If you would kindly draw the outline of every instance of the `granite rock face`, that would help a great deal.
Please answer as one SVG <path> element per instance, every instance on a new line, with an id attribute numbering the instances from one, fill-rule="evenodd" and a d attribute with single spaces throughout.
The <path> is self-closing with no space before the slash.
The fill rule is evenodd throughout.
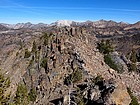
<path id="1" fill-rule="evenodd" d="M 87 105 L 93 104 L 110 105 L 114 104 L 117 105 L 130 105 L 131 99 L 127 91 L 127 87 L 129 83 L 124 79 L 124 75 L 118 74 L 115 70 L 111 72 L 110 67 L 106 64 L 105 64 L 103 55 L 100 53 L 96 47 L 97 39 L 94 34 L 92 34 L 84 27 L 50 27 L 44 30 L 46 33 L 42 35 L 42 30 L 38 32 L 34 30 L 15 30 L 16 34 L 15 36 L 3 34 L 1 38 L 0 63 L 0 67 L 5 76 L 10 77 L 11 82 L 10 87 L 8 90 L 11 94 L 11 103 L 16 94 L 17 88 L 20 83 L 24 84 L 27 88 L 28 94 L 33 87 L 35 89 L 36 97 L 34 101 L 29 101 L 29 105 L 67 105 L 70 103 L 82 104 L 84 103 Z M 126 66 L 124 62 L 114 55 L 117 60 L 119 64 Z"/>

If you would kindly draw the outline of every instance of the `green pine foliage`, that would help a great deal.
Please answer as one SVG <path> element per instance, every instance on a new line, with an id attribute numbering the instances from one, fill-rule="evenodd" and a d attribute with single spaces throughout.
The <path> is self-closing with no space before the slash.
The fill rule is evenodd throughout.
<path id="1" fill-rule="evenodd" d="M 32 48 L 32 52 L 36 52 L 37 48 L 36 42 L 34 40 Z"/>
<path id="2" fill-rule="evenodd" d="M 103 77 L 100 75 L 98 75 L 94 80 L 93 82 L 96 84 L 98 84 L 98 83 L 103 81 Z"/>
<path id="3" fill-rule="evenodd" d="M 137 58 L 137 54 L 135 50 L 133 49 L 131 53 L 130 59 L 132 63 L 129 65 L 129 71 L 132 72 L 132 71 L 137 72 L 137 67 L 136 63 L 138 59 Z"/>
<path id="4" fill-rule="evenodd" d="M 14 98 L 13 103 L 13 105 L 28 105 L 30 101 L 34 102 L 36 100 L 37 96 L 37 94 L 35 88 L 31 88 L 29 92 L 28 91 L 27 86 L 24 84 L 19 84 L 17 88 L 16 95 Z"/>
<path id="5" fill-rule="evenodd" d="M 48 59 L 47 58 L 43 58 L 41 64 L 41 68 L 42 66 L 45 70 L 47 68 L 46 65 L 47 67 Z"/>
<path id="6" fill-rule="evenodd" d="M 110 41 L 108 40 L 105 41 L 103 40 L 102 39 L 100 43 L 97 43 L 97 47 L 101 53 L 105 54 L 109 54 L 109 53 L 114 51 L 114 50 Z"/>
<path id="7" fill-rule="evenodd" d="M 84 103 L 84 99 L 83 94 L 82 96 L 80 89 L 78 93 L 78 90 L 77 93 L 75 95 L 75 99 L 74 100 L 77 104 L 78 105 L 86 105 L 85 101 Z"/>
<path id="8" fill-rule="evenodd" d="M 47 46 L 48 46 L 49 40 L 49 35 L 46 33 L 44 33 L 44 35 L 42 37 L 44 41 L 44 45 Z"/>
<path id="9" fill-rule="evenodd" d="M 10 98 L 10 94 L 5 95 L 5 90 L 6 92 L 7 88 L 9 88 L 10 84 L 10 78 L 5 78 L 3 74 L 1 72 L 0 74 L 0 105 L 8 105 L 9 103 Z"/>
<path id="10" fill-rule="evenodd" d="M 133 72 L 131 71 L 136 72 L 137 72 L 137 68 L 136 63 L 131 63 L 129 66 L 129 72 Z"/>
<path id="11" fill-rule="evenodd" d="M 115 63 L 112 59 L 110 54 L 106 54 L 108 55 L 104 55 L 104 60 L 107 65 L 111 68 L 115 70 L 119 73 L 122 73 L 123 71 L 123 69 L 119 69 L 119 66 L 116 64 Z"/>
<path id="12" fill-rule="evenodd" d="M 128 92 L 132 100 L 131 101 L 130 105 L 140 105 L 138 102 L 137 98 L 133 95 L 130 88 L 127 88 L 127 92 Z"/>
<path id="13" fill-rule="evenodd" d="M 19 84 L 17 88 L 16 95 L 14 98 L 14 104 L 17 105 L 28 105 L 29 104 L 28 93 L 26 85 L 22 84 Z"/>
<path id="14" fill-rule="evenodd" d="M 136 63 L 137 61 L 137 55 L 135 50 L 133 48 L 132 53 L 130 59 L 133 63 Z"/>
<path id="15" fill-rule="evenodd" d="M 29 51 L 27 50 L 29 49 L 25 49 L 25 53 L 24 58 L 29 58 L 31 56 L 31 52 Z"/>
<path id="16" fill-rule="evenodd" d="M 71 76 L 72 80 L 74 83 L 81 80 L 82 78 L 82 71 L 80 69 L 76 69 Z"/>
<path id="17" fill-rule="evenodd" d="M 78 69 L 74 70 L 74 72 L 67 77 L 66 78 L 65 77 L 64 84 L 69 85 L 72 83 L 75 83 L 81 80 L 83 75 L 82 71 L 81 70 L 77 68 Z"/>
<path id="18" fill-rule="evenodd" d="M 34 102 L 36 100 L 37 96 L 37 94 L 35 88 L 31 88 L 30 92 L 28 94 L 29 100 Z"/>

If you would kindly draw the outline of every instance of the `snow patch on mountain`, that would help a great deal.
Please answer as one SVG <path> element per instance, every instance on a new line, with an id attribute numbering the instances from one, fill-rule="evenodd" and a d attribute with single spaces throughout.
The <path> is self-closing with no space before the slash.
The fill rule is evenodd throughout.
<path id="1" fill-rule="evenodd" d="M 51 25 L 62 26 L 71 26 L 73 22 L 74 21 L 66 20 L 60 20 L 56 21 L 56 22 L 51 24 Z"/>

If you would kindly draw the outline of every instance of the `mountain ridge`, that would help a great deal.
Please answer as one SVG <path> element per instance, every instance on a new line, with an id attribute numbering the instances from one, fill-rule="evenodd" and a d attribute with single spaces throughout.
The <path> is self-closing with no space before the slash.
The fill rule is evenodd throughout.
<path id="1" fill-rule="evenodd" d="M 2 25 L 7 28 L 11 29 L 15 29 L 28 28 L 33 28 L 33 29 L 42 27 L 55 26 L 63 27 L 66 26 L 91 26 L 99 28 L 102 28 L 116 26 L 125 27 L 130 25 L 134 25 L 132 24 L 131 24 L 124 22 L 116 22 L 112 20 L 105 20 L 101 19 L 103 20 L 94 21 L 88 20 L 84 22 L 78 22 L 70 20 L 59 20 L 55 22 L 48 24 L 44 23 L 40 23 L 34 24 L 30 22 L 24 23 L 10 24 L 4 23 L 0 23 Z M 136 24 L 138 23 L 133 23 Z"/>
<path id="2" fill-rule="evenodd" d="M 0 31 L 0 68 L 2 73 L 6 77 L 10 77 L 10 86 L 4 94 L 10 93 L 10 102 L 16 103 L 17 96 L 21 83 L 26 89 L 26 94 L 24 98 L 30 97 L 32 99 L 25 101 L 30 103 L 28 105 L 60 105 L 59 103 L 63 103 L 61 105 L 68 105 L 70 98 L 78 104 L 80 100 L 87 105 L 95 104 L 108 105 L 129 105 L 132 99 L 126 89 L 130 87 L 133 94 L 138 100 L 140 103 L 140 89 L 140 76 L 139 78 L 140 65 L 138 62 L 134 63 L 131 59 L 135 53 L 132 53 L 133 49 L 138 53 L 137 56 L 140 57 L 140 41 L 139 43 L 140 35 L 140 29 L 124 30 L 125 26 L 121 25 L 124 23 L 119 23 L 112 21 L 101 20 L 93 24 L 92 21 L 87 21 L 83 23 L 68 22 L 73 24 L 73 26 L 63 26 L 65 24 L 61 24 L 60 23 L 64 21 L 58 21 L 58 24 L 63 25 L 59 27 L 55 25 L 44 27 L 42 23 L 38 24 L 45 28 L 41 28 L 31 29 L 36 26 L 29 22 L 24 25 L 24 23 L 16 25 L 24 28 L 18 29 L 9 29 L 9 31 Z M 65 20 L 64 23 L 69 24 Z M 136 60 L 140 61 L 138 57 Z M 71 92 L 71 96 L 68 94 Z M 21 94 L 25 92 L 21 92 Z"/>

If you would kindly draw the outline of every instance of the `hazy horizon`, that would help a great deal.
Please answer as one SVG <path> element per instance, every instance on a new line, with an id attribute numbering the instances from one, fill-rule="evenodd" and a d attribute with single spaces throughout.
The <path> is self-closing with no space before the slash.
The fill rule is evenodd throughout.
<path id="1" fill-rule="evenodd" d="M 12 25 L 20 23 L 22 24 L 23 22 L 25 25 L 25 23 L 38 24 L 42 23 L 45 24 L 51 24 L 58 21 L 62 21 L 60 20 L 54 20 L 56 21 L 47 22 L 49 23 L 43 22 L 34 22 L 26 21 L 14 23 L 5 23 L 7 22 L 0 23 L 1 24 L 14 24 Z M 112 21 L 117 22 L 117 23 L 122 22 L 130 24 L 133 24 L 138 22 L 140 21 L 137 21 L 133 23 L 125 22 L 126 21 L 122 21 L 108 20 L 103 19 L 95 20 L 83 20 L 79 21 L 75 20 L 77 21 L 73 20 L 68 20 L 64 19 L 65 22 L 65 20 L 68 21 L 81 22 L 91 21 L 94 22 L 102 20 L 108 21 Z"/>
<path id="2" fill-rule="evenodd" d="M 95 21 L 103 19 L 106 20 L 112 20 L 117 22 L 121 22 L 121 21 L 129 23 L 135 23 L 140 20 L 140 6 L 139 8 L 140 1 L 138 0 L 133 0 L 135 1 L 129 0 L 120 0 L 114 1 L 110 0 L 104 1 L 106 0 L 87 0 L 89 1 L 83 0 L 57 0 L 49 0 L 45 1 L 45 0 L 40 1 L 36 0 L 23 0 L 1 0 L 0 3 L 0 13 L 1 11 L 0 18 L 0 23 L 11 23 L 9 24 L 23 23 L 30 22 L 35 24 L 38 23 L 45 23 L 49 24 L 58 20 L 63 20 L 82 21 L 86 21 L 88 20 Z"/>

